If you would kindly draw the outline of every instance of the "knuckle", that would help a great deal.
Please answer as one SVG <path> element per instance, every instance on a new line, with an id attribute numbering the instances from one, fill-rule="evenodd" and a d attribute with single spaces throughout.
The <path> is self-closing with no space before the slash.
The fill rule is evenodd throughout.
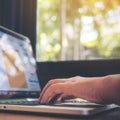
<path id="1" fill-rule="evenodd" d="M 49 80 L 48 83 L 49 84 L 55 83 L 54 82 L 53 78 L 52 80 Z"/>

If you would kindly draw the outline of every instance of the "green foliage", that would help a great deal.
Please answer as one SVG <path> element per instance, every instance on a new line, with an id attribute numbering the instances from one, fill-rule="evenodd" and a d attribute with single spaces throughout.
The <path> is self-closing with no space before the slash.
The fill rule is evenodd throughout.
<path id="1" fill-rule="evenodd" d="M 75 54 L 84 54 L 85 52 L 86 51 L 81 52 L 81 45 L 83 50 L 89 50 L 94 56 L 92 57 L 103 57 L 107 58 L 112 57 L 118 57 L 120 56 L 118 51 L 120 47 L 120 0 L 65 0 L 66 7 L 66 11 L 64 11 L 66 16 L 65 21 L 66 21 L 66 25 L 69 25 L 72 30 L 75 36 L 70 38 L 71 35 L 66 33 L 67 29 L 65 25 L 65 31 L 64 35 L 66 36 L 64 40 L 62 40 L 61 39 L 60 27 L 61 23 L 60 19 L 61 13 L 60 14 L 61 9 L 61 5 L 63 0 L 38 0 L 38 10 L 37 15 L 38 13 L 37 24 L 37 56 L 39 60 L 60 60 L 61 58 L 61 54 L 62 48 L 65 55 L 64 54 L 65 57 L 70 55 L 69 59 L 74 59 Z M 63 41 L 64 45 L 62 45 L 62 41 Z M 77 51 L 75 51 L 76 49 L 77 47 Z"/>

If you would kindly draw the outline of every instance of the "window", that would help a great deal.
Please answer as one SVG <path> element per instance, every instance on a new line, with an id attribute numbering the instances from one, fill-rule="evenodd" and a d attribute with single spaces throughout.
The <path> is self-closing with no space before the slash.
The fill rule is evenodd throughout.
<path id="1" fill-rule="evenodd" d="M 119 54 L 120 48 L 120 1 L 118 0 L 38 0 L 37 3 L 37 43 L 36 50 L 37 60 L 40 61 L 52 61 L 71 60 L 100 59 L 104 59 L 119 58 L 120 56 L 120 52 Z"/>
<path id="2" fill-rule="evenodd" d="M 30 38 L 34 54 L 35 55 L 36 39 L 36 0 L 0 0 L 0 14 L 1 18 L 0 21 L 0 25 L 10 29 L 14 31 L 24 35 Z"/>

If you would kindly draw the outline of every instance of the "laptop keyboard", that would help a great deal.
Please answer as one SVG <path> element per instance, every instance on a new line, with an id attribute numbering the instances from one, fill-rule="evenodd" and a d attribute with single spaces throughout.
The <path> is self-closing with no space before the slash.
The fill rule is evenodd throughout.
<path id="1" fill-rule="evenodd" d="M 66 106 L 78 106 L 78 107 L 82 106 L 86 107 L 84 106 L 100 106 L 98 107 L 103 106 L 102 104 L 98 104 L 87 101 L 79 98 L 75 98 L 77 99 L 71 99 L 65 100 L 61 102 L 57 102 L 53 104 L 50 105 Z M 37 98 L 36 99 L 34 98 L 28 98 L 24 99 L 13 99 L 5 100 L 7 99 L 2 100 L 4 99 L 0 100 L 0 104 L 16 105 L 40 105 Z"/>
<path id="2" fill-rule="evenodd" d="M 17 105 L 38 105 L 39 103 L 38 104 L 38 99 L 28 98 L 26 99 L 14 99 L 4 100 L 0 100 L 0 104 L 4 104 Z"/>
<path id="3" fill-rule="evenodd" d="M 88 101 L 80 98 L 76 98 L 74 99 L 69 99 L 62 101 L 65 103 L 87 103 Z"/>
<path id="4" fill-rule="evenodd" d="M 94 103 L 80 98 L 75 98 L 77 99 L 71 99 L 65 100 L 62 102 L 58 102 L 54 105 L 67 106 L 74 106 L 77 107 L 75 106 L 80 107 L 102 107 L 106 105 Z"/>
<path id="5" fill-rule="evenodd" d="M 0 104 L 5 104 L 18 105 L 38 105 L 39 103 L 38 104 L 38 99 L 36 98 L 37 99 L 33 98 L 35 99 L 29 98 L 25 98 L 27 99 L 7 99 L 9 100 L 4 99 L 0 100 Z M 65 100 L 61 102 L 59 102 L 60 104 L 63 103 L 69 104 L 70 103 L 85 103 L 86 101 L 85 100 L 75 99 L 68 99 L 70 100 Z M 56 105 L 58 102 L 55 102 Z"/>

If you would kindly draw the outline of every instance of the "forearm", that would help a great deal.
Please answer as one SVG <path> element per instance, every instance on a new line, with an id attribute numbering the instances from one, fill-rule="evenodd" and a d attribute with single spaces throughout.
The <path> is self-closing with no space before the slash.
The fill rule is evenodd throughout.
<path id="1" fill-rule="evenodd" d="M 100 92 L 102 100 L 102 102 L 109 104 L 109 103 L 113 103 L 120 104 L 120 92 L 119 94 L 120 90 L 120 75 L 110 75 L 106 76 L 102 79 L 100 83 L 101 85 L 100 89 L 99 87 L 100 91 L 98 92 Z"/>
<path id="2" fill-rule="evenodd" d="M 109 75 L 107 76 L 101 77 L 85 78 L 85 82 L 84 80 L 78 83 L 75 83 L 78 85 L 75 85 L 80 87 L 78 88 L 74 88 L 75 91 L 78 91 L 75 96 L 78 96 L 79 93 L 79 97 L 84 98 L 82 99 L 86 99 L 92 102 L 103 103 L 107 104 L 114 103 L 119 104 L 120 98 L 120 93 L 119 95 L 120 87 L 120 75 Z M 80 90 L 75 90 L 78 89 Z"/>

